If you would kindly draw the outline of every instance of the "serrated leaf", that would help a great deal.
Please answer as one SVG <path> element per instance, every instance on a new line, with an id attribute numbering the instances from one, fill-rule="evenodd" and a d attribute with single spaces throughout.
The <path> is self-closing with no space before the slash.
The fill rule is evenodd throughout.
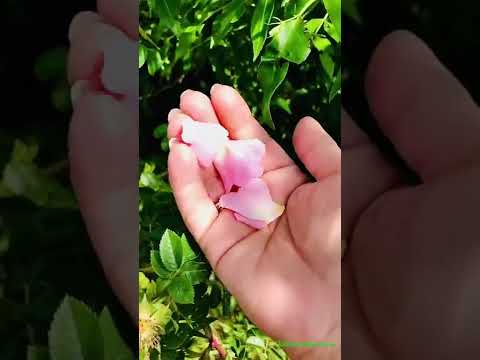
<path id="1" fill-rule="evenodd" d="M 304 31 L 304 26 L 301 18 L 297 18 L 291 20 L 285 21 L 270 31 L 272 37 L 272 46 L 277 50 L 280 57 L 293 63 L 300 64 L 306 60 L 311 51 L 308 38 Z"/>
<path id="2" fill-rule="evenodd" d="M 167 270 L 172 271 L 176 271 L 181 265 L 183 261 L 183 247 L 181 239 L 178 235 L 171 230 L 167 229 L 162 237 L 160 244 L 160 255 L 163 264 Z"/>
<path id="3" fill-rule="evenodd" d="M 186 237 L 184 233 L 181 238 L 183 255 L 183 262 L 187 262 L 195 259 L 197 256 L 194 252 L 190 246 Z"/>
<path id="4" fill-rule="evenodd" d="M 107 308 L 104 308 L 98 319 L 103 341 L 103 351 L 104 353 L 103 360 L 133 360 L 134 358 L 133 354 L 128 348 L 125 344 L 123 340 L 120 336 L 109 311 Z"/>
<path id="5" fill-rule="evenodd" d="M 341 0 L 323 0 L 324 5 L 333 24 L 335 28 L 338 35 L 338 40 L 337 40 L 339 43 L 341 36 Z"/>
<path id="6" fill-rule="evenodd" d="M 168 288 L 169 295 L 171 296 L 174 301 L 180 304 L 193 304 L 195 295 L 193 285 L 188 275 L 186 274 L 181 274 L 172 280 L 171 284 Z"/>
<path id="7" fill-rule="evenodd" d="M 101 335 L 96 316 L 86 305 L 79 301 L 67 296 L 56 312 L 48 335 L 49 339 L 50 354 L 51 360 L 77 360 L 100 359 L 103 357 Z"/>
<path id="8" fill-rule="evenodd" d="M 153 269 L 158 276 L 163 279 L 167 279 L 172 276 L 170 275 L 173 273 L 166 269 L 162 262 L 159 251 L 152 250 L 151 253 L 150 259 L 151 265 Z"/>
<path id="9" fill-rule="evenodd" d="M 209 275 L 209 273 L 208 269 L 204 263 L 192 261 L 187 263 L 182 267 L 182 273 L 187 275 L 193 285 L 199 284 L 207 279 Z"/>
<path id="10" fill-rule="evenodd" d="M 271 116 L 270 107 L 271 100 L 275 92 L 284 80 L 287 74 L 289 66 L 289 63 L 285 63 L 280 65 L 276 62 L 262 62 L 259 67 L 258 72 L 259 76 L 259 80 L 263 91 L 262 108 L 262 117 L 264 122 L 274 130 L 275 126 Z"/>
<path id="11" fill-rule="evenodd" d="M 251 37 L 253 49 L 253 62 L 257 59 L 265 43 L 268 32 L 268 27 L 273 14 L 275 2 L 274 0 L 258 0 L 253 15 L 251 25 Z"/>

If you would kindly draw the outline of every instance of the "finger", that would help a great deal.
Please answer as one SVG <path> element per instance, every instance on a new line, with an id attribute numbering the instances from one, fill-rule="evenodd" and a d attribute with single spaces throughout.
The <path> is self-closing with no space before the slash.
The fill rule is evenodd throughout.
<path id="1" fill-rule="evenodd" d="M 330 283 L 338 283 L 340 276 L 341 244 L 341 186 L 340 175 L 336 174 L 314 183 L 307 184 L 301 187 L 292 194 L 291 199 L 288 203 L 287 213 L 290 227 L 296 241 L 296 246 L 312 269 L 323 276 Z"/>
<path id="2" fill-rule="evenodd" d="M 249 139 L 256 138 L 265 143 L 266 147 L 265 172 L 282 167 L 293 165 L 293 162 L 285 152 L 269 135 L 258 122 L 254 119 L 248 106 L 239 93 L 231 87 L 217 84 L 211 88 L 211 101 L 221 123 L 229 132 L 231 137 L 235 139 Z"/>
<path id="3" fill-rule="evenodd" d="M 168 117 L 168 121 L 167 136 L 169 139 L 178 138 L 181 134 L 183 126 L 183 122 L 185 121 L 192 120 L 191 118 L 180 110 L 178 109 L 173 109 L 169 112 Z"/>
<path id="4" fill-rule="evenodd" d="M 97 13 L 89 11 L 84 11 L 79 13 L 73 18 L 69 28 L 68 38 L 71 43 L 77 40 L 82 38 L 85 31 L 91 26 L 93 26 L 100 22 L 101 22 L 101 18 Z"/>
<path id="5" fill-rule="evenodd" d="M 342 246 L 345 246 L 360 215 L 379 195 L 392 188 L 401 181 L 400 175 L 400 171 L 393 166 L 382 154 L 377 147 L 373 144 L 365 133 L 359 128 L 355 124 L 347 113 L 343 111 L 341 120 L 342 152 L 342 171 L 343 175 L 342 184 Z"/>
<path id="6" fill-rule="evenodd" d="M 210 198 L 208 193 L 203 183 L 197 159 L 194 153 L 186 144 L 176 143 L 171 148 L 168 161 L 169 177 L 177 205 L 184 220 L 191 233 L 196 239 L 200 239 L 208 230 L 218 215 L 217 208 Z"/>
<path id="7" fill-rule="evenodd" d="M 429 179 L 458 167 L 472 165 L 480 150 L 480 110 L 467 92 L 454 76 L 443 66 L 428 47 L 420 40 L 412 34 L 404 31 L 400 31 L 387 36 L 377 48 L 370 63 L 367 76 L 366 87 L 370 106 L 380 126 L 412 168 L 424 179 Z M 443 153 L 449 156 L 438 156 Z"/>
<path id="8" fill-rule="evenodd" d="M 69 79 L 72 84 L 79 80 L 86 80 L 98 75 L 102 69 L 104 52 L 108 46 L 108 44 L 117 43 L 119 39 L 125 38 L 120 31 L 100 21 L 98 17 L 95 17 L 88 13 L 81 13 L 78 17 L 73 20 L 70 32 L 72 40 L 68 60 L 68 75 Z"/>
<path id="9" fill-rule="evenodd" d="M 193 119 L 200 122 L 218 123 L 219 122 L 211 103 L 210 99 L 204 94 L 200 92 L 191 90 L 186 90 L 181 94 L 180 99 L 180 108 L 184 113 L 188 115 Z"/>
<path id="10" fill-rule="evenodd" d="M 316 120 L 310 117 L 306 117 L 301 120 L 294 131 L 293 142 L 296 152 L 300 159 L 311 173 L 317 180 L 339 173 L 341 168 L 340 153 L 340 149 L 333 139 L 330 137 Z"/>
<path id="11" fill-rule="evenodd" d="M 97 0 L 97 8 L 102 17 L 110 24 L 121 29 L 125 33 L 132 39 L 134 40 L 138 39 L 139 17 L 139 0 Z"/>
<path id="12" fill-rule="evenodd" d="M 106 275 L 114 290 L 134 318 L 138 317 L 138 292 L 135 274 L 138 269 L 138 122 L 138 107 L 132 108 L 109 96 L 90 92 L 79 98 L 72 118 L 69 134 L 69 156 L 71 167 L 71 178 L 90 238 L 99 257 Z"/>
<path id="13" fill-rule="evenodd" d="M 255 232 L 256 230 L 236 220 L 233 215 L 229 210 L 222 210 L 218 218 L 202 239 L 200 239 L 199 243 L 214 269 L 216 268 L 220 260 L 226 253 L 230 251 L 249 235 Z M 293 190 L 305 182 L 306 178 L 299 168 L 291 166 L 272 171 L 264 175 L 263 179 L 269 188 L 273 201 L 286 206 L 287 201 Z M 277 225 L 277 221 L 271 223 L 265 228 L 256 232 L 262 233 L 269 232 Z"/>
<path id="14" fill-rule="evenodd" d="M 101 23 L 101 19 L 96 13 L 90 12 L 81 12 L 74 17 L 70 25 L 69 32 L 69 38 L 71 46 L 69 51 L 68 62 L 68 77 L 71 84 L 73 84 L 79 80 L 86 80 L 91 78 L 95 73 L 99 73 L 102 65 L 102 50 L 94 35 Z"/>

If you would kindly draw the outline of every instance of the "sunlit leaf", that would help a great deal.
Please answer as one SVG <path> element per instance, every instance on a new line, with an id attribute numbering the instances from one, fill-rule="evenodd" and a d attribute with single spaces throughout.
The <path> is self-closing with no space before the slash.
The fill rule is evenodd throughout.
<path id="1" fill-rule="evenodd" d="M 264 45 L 268 32 L 268 27 L 273 14 L 275 2 L 274 0 L 258 0 L 256 4 L 255 10 L 252 18 L 251 27 L 251 35 L 253 50 L 253 62 L 257 59 Z"/>
<path id="2" fill-rule="evenodd" d="M 287 74 L 289 66 L 289 63 L 285 63 L 281 64 L 274 62 L 262 62 L 259 67 L 258 73 L 260 83 L 263 91 L 262 108 L 262 117 L 266 124 L 272 128 L 275 128 L 275 126 L 271 116 L 270 107 L 271 100 L 275 92 L 284 80 Z"/>

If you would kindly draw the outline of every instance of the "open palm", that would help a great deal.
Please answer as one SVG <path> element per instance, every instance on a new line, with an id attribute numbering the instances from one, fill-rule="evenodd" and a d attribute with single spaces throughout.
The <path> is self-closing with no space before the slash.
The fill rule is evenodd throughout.
<path id="1" fill-rule="evenodd" d="M 263 178 L 268 185 L 274 201 L 287 205 L 284 215 L 264 229 L 257 231 L 237 221 L 229 210 L 218 210 L 215 204 L 223 192 L 223 184 L 213 168 L 200 168 L 193 152 L 187 145 L 173 141 L 169 158 L 169 174 L 177 204 L 189 229 L 201 247 L 217 274 L 237 299 L 251 320 L 270 335 L 278 339 L 293 341 L 327 341 L 338 340 L 340 316 L 340 150 L 336 144 L 313 118 L 305 118 L 299 123 L 293 137 L 294 146 L 300 158 L 318 181 L 309 184 L 306 177 L 279 145 L 270 138 L 268 134 L 252 116 L 248 106 L 233 88 L 216 84 L 211 91 L 211 99 L 201 93 L 189 90 L 182 94 L 179 109 L 172 110 L 169 115 L 169 138 L 179 135 L 182 121 L 189 118 L 206 122 L 220 122 L 229 132 L 232 139 L 245 139 L 258 138 L 266 144 L 265 172 Z"/>
<path id="2" fill-rule="evenodd" d="M 345 257 L 342 272 L 342 294 L 343 338 L 347 359 L 468 359 L 477 357 L 479 349 L 477 326 L 479 320 L 478 261 L 480 250 L 478 243 L 478 185 L 480 181 L 480 110 L 466 90 L 439 61 L 425 44 L 410 33 L 402 31 L 391 34 L 382 41 L 373 55 L 367 76 L 366 87 L 371 110 L 384 134 L 391 140 L 399 154 L 420 179 L 416 185 L 405 181 L 402 168 L 382 154 L 372 141 L 345 115 L 342 128 L 343 160 L 346 181 L 343 196 L 348 200 L 343 209 L 343 235 L 349 237 L 350 247 Z"/>

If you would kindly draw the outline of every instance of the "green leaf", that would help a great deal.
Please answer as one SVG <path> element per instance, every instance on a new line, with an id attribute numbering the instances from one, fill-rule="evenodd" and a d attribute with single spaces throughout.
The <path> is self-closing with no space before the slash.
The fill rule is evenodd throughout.
<path id="1" fill-rule="evenodd" d="M 251 25 L 251 35 L 253 50 L 253 62 L 257 59 L 265 43 L 268 32 L 268 26 L 272 17 L 274 9 L 275 1 L 273 0 L 258 0 L 253 15 Z"/>
<path id="2" fill-rule="evenodd" d="M 147 63 L 148 72 L 150 76 L 154 76 L 159 70 L 163 69 L 163 64 L 161 56 L 159 52 L 157 51 L 150 50 Z"/>
<path id="3" fill-rule="evenodd" d="M 286 18 L 295 17 L 302 17 L 307 11 L 315 6 L 319 3 L 319 0 L 286 0 L 282 6 L 286 7 L 285 8 L 285 16 Z"/>
<path id="4" fill-rule="evenodd" d="M 250 336 L 246 341 L 247 344 L 250 345 L 257 346 L 255 347 L 265 348 L 265 344 L 262 338 L 255 336 Z"/>
<path id="5" fill-rule="evenodd" d="M 232 0 L 229 4 L 225 6 L 221 14 L 217 16 L 213 24 L 212 36 L 218 40 L 223 38 L 231 29 L 233 24 L 237 22 L 244 14 L 246 9 L 246 5 L 244 0 Z"/>
<path id="6" fill-rule="evenodd" d="M 335 69 L 335 63 L 332 58 L 331 56 L 331 52 L 329 51 L 325 51 L 321 53 L 320 54 L 320 61 L 324 70 L 327 75 L 329 79 L 333 79 L 333 77 Z"/>
<path id="7" fill-rule="evenodd" d="M 160 253 L 161 252 L 152 250 L 150 254 L 150 259 L 151 265 L 153 269 L 158 276 L 163 279 L 167 279 L 171 277 L 172 272 L 166 269 L 162 262 L 160 255 Z"/>
<path id="8" fill-rule="evenodd" d="M 139 69 L 142 68 L 146 61 L 147 55 L 146 50 L 140 43 L 139 46 Z"/>
<path id="9" fill-rule="evenodd" d="M 338 35 L 338 40 L 337 40 L 339 43 L 341 36 L 341 0 L 323 0 L 324 4 L 324 5 L 335 28 Z"/>
<path id="10" fill-rule="evenodd" d="M 262 62 L 259 67 L 258 72 L 259 80 L 263 91 L 262 108 L 262 117 L 265 122 L 269 126 L 273 129 L 275 128 L 274 123 L 271 116 L 270 107 L 271 100 L 275 92 L 284 80 L 287 74 L 289 66 L 289 63 L 284 63 L 281 65 L 276 62 Z"/>
<path id="11" fill-rule="evenodd" d="M 139 183 L 139 188 L 150 188 L 156 192 L 169 193 L 173 191 L 166 181 L 163 180 L 162 176 L 155 174 L 155 164 L 146 162 L 143 170 L 140 176 Z"/>
<path id="12" fill-rule="evenodd" d="M 177 45 L 177 49 L 176 47 L 174 62 L 178 61 L 180 59 L 185 59 L 191 56 L 191 49 L 192 47 L 198 39 L 203 28 L 205 24 L 200 24 L 202 25 L 189 26 L 183 29 L 181 34 L 178 36 Z"/>
<path id="13" fill-rule="evenodd" d="M 180 304 L 193 304 L 194 300 L 194 290 L 192 282 L 187 274 L 181 274 L 172 280 L 171 284 L 168 288 L 169 295 L 171 296 L 174 301 Z"/>
<path id="14" fill-rule="evenodd" d="M 49 352 L 48 348 L 46 347 L 28 346 L 27 353 L 27 360 L 48 360 L 50 359 Z"/>
<path id="15" fill-rule="evenodd" d="M 332 45 L 330 41 L 330 40 L 325 37 L 321 36 L 315 36 L 313 39 L 313 43 L 315 48 L 320 52 L 323 52 Z"/>
<path id="16" fill-rule="evenodd" d="M 35 145 L 27 145 L 16 139 L 10 161 L 8 162 L 3 171 L 3 177 L 0 188 L 0 197 L 22 196 L 30 200 L 39 206 L 53 208 L 76 208 L 76 203 L 72 191 L 66 189 L 57 180 L 50 176 L 33 162 L 37 155 L 39 148 Z"/>
<path id="17" fill-rule="evenodd" d="M 171 271 L 175 271 L 181 266 L 183 259 L 183 251 L 181 238 L 175 233 L 171 230 L 167 229 L 162 237 L 160 244 L 160 254 L 163 264 L 167 270 Z"/>
<path id="18" fill-rule="evenodd" d="M 309 41 L 304 31 L 304 26 L 301 18 L 297 18 L 283 22 L 269 32 L 273 36 L 272 43 L 273 47 L 278 51 L 280 57 L 293 63 L 300 64 L 306 60 L 311 51 Z"/>
<path id="19" fill-rule="evenodd" d="M 337 30 L 331 22 L 327 21 L 325 21 L 324 26 L 325 32 L 329 35 L 338 43 L 340 43 L 341 37 L 340 39 L 340 35 Z"/>
<path id="20" fill-rule="evenodd" d="M 125 344 L 123 340 L 120 336 L 117 329 L 114 324 L 113 320 L 110 313 L 107 308 L 104 308 L 98 319 L 103 341 L 103 351 L 104 353 L 103 360 L 133 360 L 134 358 L 133 354 L 128 348 Z"/>
<path id="21" fill-rule="evenodd" d="M 329 92 L 329 102 L 330 102 L 340 93 L 341 89 L 342 78 L 341 73 L 341 69 L 337 74 L 333 82 Z"/>
<path id="22" fill-rule="evenodd" d="M 74 360 L 103 359 L 102 346 L 100 330 L 97 321 L 96 315 L 84 304 L 72 298 L 67 296 L 56 312 L 48 335 L 49 339 L 50 355 L 52 360 L 63 360 L 67 359 Z"/>
<path id="23" fill-rule="evenodd" d="M 175 15 L 177 10 L 178 2 L 177 0 L 156 0 L 156 10 L 158 15 L 160 19 L 160 24 L 174 31 L 176 21 L 175 20 Z"/>
<path id="24" fill-rule="evenodd" d="M 190 246 L 186 237 L 184 233 L 181 238 L 183 255 L 183 262 L 187 262 L 195 259 L 197 256 L 194 252 Z"/>
<path id="25" fill-rule="evenodd" d="M 182 273 L 187 275 L 189 277 L 192 284 L 193 285 L 199 284 L 207 279 L 209 274 L 208 267 L 207 269 L 206 265 L 200 262 L 193 262 L 193 261 L 185 264 L 182 268 Z"/>
<path id="26" fill-rule="evenodd" d="M 305 25 L 305 27 L 306 31 L 313 34 L 317 34 L 321 27 L 323 26 L 324 20 L 323 18 L 316 18 L 309 20 Z"/>

